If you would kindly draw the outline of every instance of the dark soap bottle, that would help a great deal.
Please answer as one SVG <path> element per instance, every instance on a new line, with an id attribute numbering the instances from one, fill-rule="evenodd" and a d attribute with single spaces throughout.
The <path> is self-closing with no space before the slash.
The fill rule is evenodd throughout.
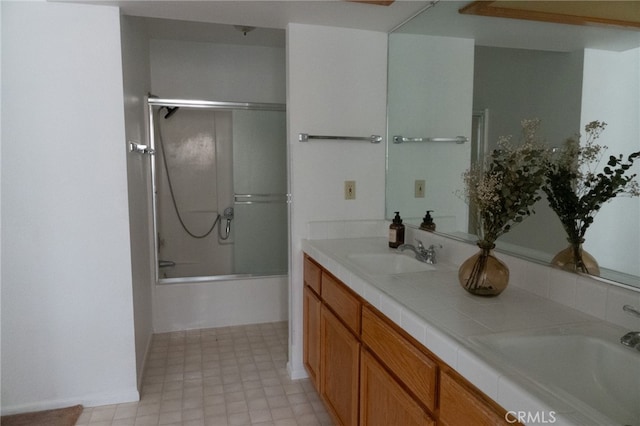
<path id="1" fill-rule="evenodd" d="M 402 224 L 402 220 L 399 214 L 399 212 L 395 212 L 395 216 L 392 223 L 389 228 L 389 247 L 393 248 L 397 248 L 404 243 L 405 227 L 406 226 Z"/>
<path id="2" fill-rule="evenodd" d="M 427 210 L 426 213 L 425 218 L 424 216 L 423 221 L 420 226 L 420 229 L 432 232 L 436 230 L 436 226 L 431 215 L 429 214 L 434 211 L 432 210 Z"/>

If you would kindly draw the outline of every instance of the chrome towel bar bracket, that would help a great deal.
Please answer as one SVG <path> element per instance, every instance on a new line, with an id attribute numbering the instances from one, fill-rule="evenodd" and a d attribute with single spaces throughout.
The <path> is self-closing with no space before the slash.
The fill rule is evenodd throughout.
<path id="1" fill-rule="evenodd" d="M 129 148 L 129 152 L 131 152 L 141 154 L 147 154 L 151 155 L 155 154 L 155 150 L 151 149 L 148 145 L 141 144 L 133 141 L 129 141 L 128 144 Z"/>

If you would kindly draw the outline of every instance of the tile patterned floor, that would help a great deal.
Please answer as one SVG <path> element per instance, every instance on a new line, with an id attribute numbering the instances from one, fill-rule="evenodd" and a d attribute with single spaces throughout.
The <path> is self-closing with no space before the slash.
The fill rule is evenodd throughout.
<path id="1" fill-rule="evenodd" d="M 333 425 L 317 393 L 308 379 L 295 381 L 289 379 L 286 371 L 287 349 L 287 322 L 272 323 L 168 333 L 154 335 L 145 372 L 140 402 L 86 408 L 78 421 L 77 426 L 112 426 L 177 425 L 218 426 L 241 425 L 283 426 L 296 425 Z"/>

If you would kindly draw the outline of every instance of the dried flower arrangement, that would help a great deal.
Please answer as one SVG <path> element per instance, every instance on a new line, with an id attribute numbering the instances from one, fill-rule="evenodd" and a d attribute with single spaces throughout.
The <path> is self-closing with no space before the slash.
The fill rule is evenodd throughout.
<path id="1" fill-rule="evenodd" d="M 477 231 L 479 238 L 478 245 L 481 249 L 479 253 L 466 260 L 461 266 L 458 273 L 460 283 L 464 289 L 475 295 L 488 297 L 497 296 L 508 286 L 509 272 L 505 264 L 493 256 L 492 250 L 498 238 L 533 213 L 533 204 L 541 199 L 539 190 L 544 180 L 547 150 L 540 144 L 536 135 L 540 120 L 523 120 L 521 124 L 523 129 L 524 139 L 520 145 L 513 145 L 508 137 L 502 137 L 498 142 L 498 149 L 494 150 L 486 164 L 471 167 L 463 175 L 465 186 L 464 197 L 476 217 Z"/>
<path id="2" fill-rule="evenodd" d="M 501 137 L 498 142 L 498 149 L 494 150 L 488 159 L 488 164 L 473 166 L 462 175 L 465 185 L 464 198 L 473 209 L 477 217 L 479 244 L 493 246 L 498 237 L 507 232 L 516 224 L 522 222 L 525 218 L 533 213 L 533 204 L 542 198 L 538 191 L 544 181 L 547 161 L 547 151 L 536 136 L 540 121 L 536 119 L 521 121 L 524 139 L 520 145 L 511 144 L 511 136 Z"/>
<path id="3" fill-rule="evenodd" d="M 623 161 L 623 155 L 609 156 L 605 167 L 599 168 L 607 147 L 596 143 L 607 124 L 603 122 L 593 121 L 585 126 L 586 142 L 581 146 L 580 135 L 567 139 L 563 147 L 549 156 L 542 190 L 546 193 L 549 204 L 560 220 L 566 232 L 573 258 L 570 269 L 586 273 L 596 274 L 597 263 L 591 271 L 583 259 L 581 247 L 586 232 L 604 203 L 619 195 L 636 196 L 640 195 L 640 186 L 636 179 L 637 173 L 629 173 L 634 161 L 640 157 L 640 151 L 632 153 Z"/>

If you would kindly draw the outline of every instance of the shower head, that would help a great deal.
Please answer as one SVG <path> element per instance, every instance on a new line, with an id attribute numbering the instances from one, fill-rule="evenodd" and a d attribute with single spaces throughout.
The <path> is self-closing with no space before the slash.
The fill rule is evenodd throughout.
<path id="1" fill-rule="evenodd" d="M 179 108 L 180 107 L 163 107 L 167 109 L 167 112 L 164 117 L 166 119 L 170 118 Z"/>

